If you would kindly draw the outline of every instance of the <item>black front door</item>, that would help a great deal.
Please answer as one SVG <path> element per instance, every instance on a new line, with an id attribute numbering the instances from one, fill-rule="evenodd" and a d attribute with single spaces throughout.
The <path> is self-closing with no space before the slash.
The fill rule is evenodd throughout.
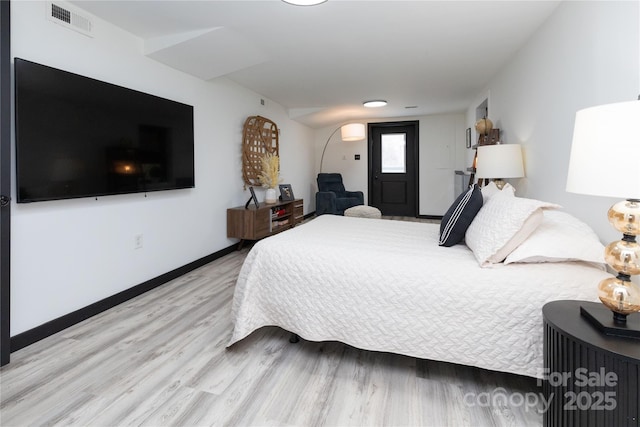
<path id="1" fill-rule="evenodd" d="M 378 123 L 369 123 L 369 160 L 369 205 L 379 208 L 383 215 L 417 217 L 417 198 L 418 188 L 417 184 L 418 168 L 418 121 L 406 121 L 404 122 Z"/>

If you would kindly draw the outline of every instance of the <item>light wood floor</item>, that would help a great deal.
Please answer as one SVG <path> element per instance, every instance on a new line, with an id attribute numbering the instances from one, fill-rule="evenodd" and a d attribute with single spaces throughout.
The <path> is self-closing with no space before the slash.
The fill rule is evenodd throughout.
<path id="1" fill-rule="evenodd" d="M 123 304 L 12 354 L 11 363 L 0 370 L 0 426 L 44 425 L 113 426 L 193 426 L 197 425 L 244 426 L 457 426 L 477 425 L 516 426 L 541 424 L 540 406 L 528 409 L 519 399 L 489 405 L 491 396 L 500 393 L 518 397 L 541 392 L 534 379 L 390 354 L 363 351 L 338 343 L 288 342 L 289 334 L 275 327 L 263 328 L 229 349 L 225 348 L 231 333 L 230 306 L 236 278 L 248 248 L 229 255 Z"/>

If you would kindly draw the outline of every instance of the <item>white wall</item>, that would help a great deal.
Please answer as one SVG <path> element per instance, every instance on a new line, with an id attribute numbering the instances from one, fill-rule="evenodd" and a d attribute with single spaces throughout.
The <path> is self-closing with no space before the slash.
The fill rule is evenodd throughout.
<path id="1" fill-rule="evenodd" d="M 290 120 L 282 107 L 267 100 L 265 107 L 260 105 L 260 96 L 225 79 L 206 82 L 167 67 L 142 55 L 142 41 L 103 21 L 93 17 L 94 38 L 90 38 L 45 19 L 45 2 L 12 2 L 12 55 L 50 66 L 189 104 L 194 106 L 196 187 L 192 189 L 129 195 L 12 205 L 11 314 L 11 336 L 18 334 L 234 244 L 226 235 L 226 208 L 243 204 L 249 197 L 248 191 L 243 191 L 241 168 L 242 127 L 247 116 L 259 114 L 275 121 L 281 130 L 280 144 L 282 180 L 291 184 L 297 197 L 311 201 L 310 183 L 313 179 L 314 133 L 308 128 Z M 134 250 L 135 234 L 143 234 L 143 249 Z M 305 214 L 311 210 L 307 202 Z"/>
<path id="2" fill-rule="evenodd" d="M 550 18 L 500 73 L 493 78 L 488 87 L 468 109 L 467 124 L 475 121 L 475 107 L 489 94 L 489 116 L 500 129 L 503 143 L 523 143 L 526 179 L 511 180 L 517 189 L 517 195 L 559 203 L 567 210 L 591 225 L 603 241 L 608 243 L 621 237 L 608 223 L 606 213 L 609 207 L 618 200 L 567 193 L 565 188 L 575 113 L 579 109 L 602 104 L 633 100 L 640 94 L 640 19 L 639 2 L 587 1 L 571 1 L 562 3 Z"/>
<path id="3" fill-rule="evenodd" d="M 363 120 L 353 120 L 362 123 L 419 121 L 419 214 L 440 216 L 444 214 L 455 198 L 454 179 L 454 171 L 458 169 L 463 170 L 471 164 L 466 165 L 466 153 L 464 128 L 465 116 L 461 113 L 424 116 Z M 345 187 L 349 190 L 359 190 L 364 192 L 366 204 L 368 199 L 368 139 L 354 142 L 341 142 L 339 130 L 331 139 L 325 153 L 322 172 L 337 172 L 342 174 Z M 316 170 L 319 170 L 322 151 L 325 144 L 335 127 L 318 130 L 316 134 Z M 354 154 L 360 154 L 361 160 L 354 160 Z"/>

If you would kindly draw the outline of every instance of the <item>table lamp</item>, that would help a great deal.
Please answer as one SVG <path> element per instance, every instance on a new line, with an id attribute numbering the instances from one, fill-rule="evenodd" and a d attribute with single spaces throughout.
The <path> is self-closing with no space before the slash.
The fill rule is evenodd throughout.
<path id="1" fill-rule="evenodd" d="M 493 145 L 477 146 L 476 173 L 477 177 L 483 179 L 494 179 L 494 182 L 499 189 L 503 188 L 505 184 L 504 178 L 519 178 L 524 176 L 521 144 L 497 144 Z"/>
<path id="2" fill-rule="evenodd" d="M 584 109 L 576 113 L 566 190 L 574 193 L 601 196 L 626 199 L 613 205 L 608 212 L 608 219 L 615 229 L 623 233 L 623 238 L 605 247 L 605 261 L 618 273 L 616 277 L 603 280 L 598 284 L 598 297 L 610 312 L 603 307 L 595 310 L 582 307 L 581 313 L 607 334 L 640 337 L 640 321 L 634 317 L 634 322 L 627 322 L 627 316 L 640 310 L 640 287 L 631 281 L 631 276 L 640 274 L 640 246 L 635 240 L 640 231 L 640 100 L 603 105 Z"/>

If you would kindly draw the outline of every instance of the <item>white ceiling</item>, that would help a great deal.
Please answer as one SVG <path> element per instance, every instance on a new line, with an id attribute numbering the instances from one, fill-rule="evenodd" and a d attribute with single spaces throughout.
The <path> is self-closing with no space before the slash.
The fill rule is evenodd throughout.
<path id="1" fill-rule="evenodd" d="M 279 0 L 191 1 L 79 1 L 71 2 L 92 14 L 142 38 L 146 55 L 170 66 L 206 80 L 224 76 L 285 107 L 291 118 L 315 128 L 355 119 L 382 117 L 388 118 L 464 111 L 492 77 L 530 37 L 558 6 L 559 1 L 400 1 L 330 0 L 317 6 L 303 7 L 290 5 Z M 362 102 L 370 99 L 386 99 L 389 105 L 379 109 L 364 109 Z"/>

